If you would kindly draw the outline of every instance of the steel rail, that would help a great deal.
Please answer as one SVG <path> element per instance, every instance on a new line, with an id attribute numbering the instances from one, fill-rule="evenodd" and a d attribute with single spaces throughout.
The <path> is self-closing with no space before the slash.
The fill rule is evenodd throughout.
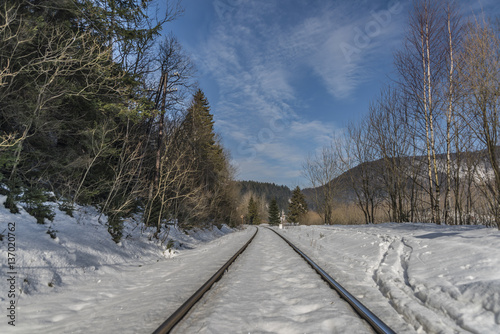
<path id="1" fill-rule="evenodd" d="M 200 288 L 182 305 L 159 327 L 152 334 L 164 334 L 169 333 L 172 328 L 177 324 L 215 283 L 219 280 L 227 269 L 235 260 L 248 246 L 252 241 L 257 234 L 259 228 L 256 228 L 256 232 L 254 234 L 246 244 L 234 255 Z"/>
<path id="2" fill-rule="evenodd" d="M 360 302 L 351 294 L 330 276 L 304 253 L 279 233 L 273 229 L 267 228 L 279 236 L 310 264 L 311 266 L 333 289 L 337 291 L 342 298 L 347 301 L 360 316 L 363 319 L 368 322 L 375 331 L 380 334 L 394 334 L 396 333 Z"/>

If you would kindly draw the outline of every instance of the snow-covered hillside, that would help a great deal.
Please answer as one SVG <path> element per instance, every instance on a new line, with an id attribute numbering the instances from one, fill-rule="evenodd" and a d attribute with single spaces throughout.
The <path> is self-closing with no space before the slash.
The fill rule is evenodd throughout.
<path id="1" fill-rule="evenodd" d="M 121 323 L 122 332 L 137 333 L 141 331 L 151 332 L 165 319 L 169 311 L 174 312 L 176 304 L 170 298 L 180 301 L 188 297 L 192 289 L 201 285 L 240 247 L 242 242 L 248 239 L 246 232 L 237 233 L 225 226 L 220 229 L 190 231 L 189 235 L 176 228 L 171 228 L 168 238 L 171 248 L 167 249 L 168 242 L 161 243 L 147 237 L 152 233 L 141 233 L 141 229 L 135 222 L 128 222 L 125 227 L 123 240 L 118 244 L 112 241 L 106 226 L 98 221 L 99 214 L 90 207 L 78 207 L 72 218 L 54 207 L 55 217 L 53 223 L 41 225 L 22 208 L 20 214 L 12 214 L 2 206 L 6 197 L 0 195 L 0 232 L 3 236 L 0 246 L 1 261 L 0 300 L 1 310 L 0 333 L 59 333 L 78 332 L 85 329 L 89 332 L 102 333 Z M 139 309 L 134 300 L 142 300 L 146 305 Z M 15 301 L 15 312 L 8 311 L 11 301 Z M 45 232 L 50 228 L 55 231 L 55 239 Z M 229 241 L 228 234 L 235 234 Z M 157 303 L 149 303 L 157 297 Z M 11 321 L 6 315 L 14 315 Z M 156 323 L 149 323 L 151 319 L 156 319 Z M 7 259 L 15 257 L 15 262 Z M 164 285 L 171 279 L 171 284 Z"/>

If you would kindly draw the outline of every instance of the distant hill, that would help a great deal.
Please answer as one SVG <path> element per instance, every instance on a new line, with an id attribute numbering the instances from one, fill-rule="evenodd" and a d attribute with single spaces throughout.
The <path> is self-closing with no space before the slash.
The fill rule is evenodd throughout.
<path id="1" fill-rule="evenodd" d="M 339 189 L 340 189 L 335 199 L 338 202 L 348 203 L 356 200 L 356 195 L 352 186 L 352 179 L 356 180 L 361 178 L 361 172 L 362 168 L 371 169 L 373 175 L 381 174 L 381 172 L 384 167 L 384 162 L 382 158 L 374 161 L 363 163 L 343 173 L 343 174 L 331 181 L 336 183 Z M 487 157 L 487 152 L 484 150 L 472 152 L 461 153 L 462 164 L 465 159 L 474 160 L 477 164 L 478 168 L 477 172 L 479 176 L 487 177 L 491 172 L 491 165 Z M 426 168 L 427 156 L 419 156 L 415 158 L 406 157 L 400 158 L 402 165 L 409 165 L 416 162 L 421 163 L 421 170 L 419 173 L 424 183 L 426 182 L 427 172 Z M 436 156 L 438 163 L 438 171 L 440 183 L 445 182 L 446 176 L 446 154 L 439 154 Z M 302 190 L 305 196 L 309 208 L 315 210 L 316 205 L 314 200 L 315 192 L 321 190 L 321 186 L 317 188 L 306 188 Z M 457 160 L 457 155 L 453 153 L 451 157 L 452 162 Z M 500 157 L 500 145 L 497 149 L 497 153 Z M 408 186 L 412 183 L 408 180 Z"/>
<path id="2" fill-rule="evenodd" d="M 259 197 L 264 196 L 269 203 L 273 198 L 276 198 L 280 210 L 285 210 L 286 213 L 288 209 L 288 201 L 291 196 L 291 190 L 286 186 L 281 185 L 277 185 L 273 183 L 268 183 L 253 181 L 238 181 L 238 185 L 240 186 L 240 194 L 243 195 L 246 193 L 251 192 Z"/>

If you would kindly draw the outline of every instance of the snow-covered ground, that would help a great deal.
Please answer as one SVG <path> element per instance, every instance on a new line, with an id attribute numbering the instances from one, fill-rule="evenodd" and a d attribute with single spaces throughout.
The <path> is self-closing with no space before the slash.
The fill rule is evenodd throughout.
<path id="1" fill-rule="evenodd" d="M 135 224 L 127 224 L 122 242 L 117 245 L 112 241 L 105 225 L 99 223 L 97 213 L 90 208 L 79 208 L 72 218 L 55 208 L 56 216 L 53 223 L 40 225 L 21 208 L 21 214 L 13 215 L 2 206 L 6 197 L 0 196 L 0 232 L 5 236 L 0 243 L 0 308 L 0 333 L 151 333 L 193 293 L 251 237 L 251 229 L 236 232 L 226 227 L 200 231 L 193 231 L 188 234 L 173 228 L 168 236 L 179 250 L 168 250 L 158 242 L 148 240 L 148 233 L 142 234 Z M 14 275 L 8 274 L 12 271 L 8 264 L 8 223 L 15 223 L 15 253 Z M 8 324 L 10 300 L 15 300 L 15 327 Z M 7 278 L 15 276 L 15 298 L 9 297 L 10 283 Z M 52 239 L 46 232 L 50 225 L 56 232 L 57 239 Z"/>
<path id="2" fill-rule="evenodd" d="M 350 306 L 338 296 L 300 256 L 280 238 L 271 231 L 260 227 L 257 236 L 245 251 L 231 267 L 227 274 L 205 295 L 201 303 L 197 304 L 186 319 L 177 326 L 172 333 L 180 334 L 187 333 L 273 333 L 290 334 L 313 333 L 374 333 L 369 325 L 360 319 Z"/>
<path id="3" fill-rule="evenodd" d="M 122 243 L 115 244 L 95 211 L 90 208 L 78 208 L 73 218 L 56 209 L 55 221 L 41 226 L 23 210 L 14 216 L 1 205 L 6 198 L 0 195 L 0 232 L 4 237 L 0 244 L 0 333 L 151 333 L 250 238 L 255 229 L 233 230 L 226 228 L 192 232 L 188 235 L 172 227 L 169 236 L 175 246 L 171 251 L 144 233 L 133 222 L 127 223 Z M 500 232 L 495 229 L 476 227 L 450 227 L 427 224 L 381 224 L 379 225 L 290 227 L 280 232 L 305 252 L 398 333 L 462 333 L 500 333 Z M 303 332 L 313 333 L 352 332 L 335 327 L 343 322 L 334 318 L 341 303 L 330 299 L 331 292 L 285 243 L 269 231 L 262 231 L 206 298 L 177 332 L 190 333 L 201 328 L 201 333 L 248 332 L 284 333 Z M 9 223 L 15 223 L 15 264 L 9 263 Z M 11 299 L 15 301 L 15 327 L 8 325 Z M 15 297 L 10 298 L 11 276 L 15 276 Z M 53 239 L 46 232 L 49 227 L 56 231 L 57 238 Z"/>
<path id="4" fill-rule="evenodd" d="M 300 248 L 379 317 L 398 333 L 424 332 L 429 333 L 500 333 L 500 237 L 500 232 L 495 229 L 472 226 L 463 227 L 441 226 L 430 224 L 399 224 L 392 223 L 379 225 L 292 227 L 279 231 Z"/>

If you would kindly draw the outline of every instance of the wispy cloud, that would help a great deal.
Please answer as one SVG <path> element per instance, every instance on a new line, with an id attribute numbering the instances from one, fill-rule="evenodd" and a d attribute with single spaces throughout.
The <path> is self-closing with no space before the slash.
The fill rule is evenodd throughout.
<path id="1" fill-rule="evenodd" d="M 370 12 L 378 9 L 366 1 L 350 2 L 333 2 L 314 1 L 315 6 L 307 8 L 302 1 L 291 0 L 286 6 L 275 1 L 254 0 L 238 2 L 239 6 L 230 6 L 213 24 L 195 59 L 201 72 L 212 77 L 217 84 L 219 91 L 219 101 L 215 107 L 217 126 L 240 168 L 241 175 L 250 175 L 261 167 L 261 173 L 269 173 L 277 168 L 283 170 L 279 174 L 298 175 L 299 162 L 306 158 L 308 152 L 326 144 L 338 125 L 332 123 L 307 120 L 301 111 L 304 107 L 301 89 L 304 84 L 303 73 L 312 73 L 324 88 L 334 99 L 348 98 L 367 77 L 365 68 L 370 67 L 370 59 L 366 57 L 383 49 L 381 42 L 391 37 L 390 29 L 386 26 L 381 28 L 366 46 L 356 46 L 356 29 L 364 29 L 373 18 Z M 351 43 L 358 50 L 348 58 L 340 46 Z M 304 12 L 297 13 L 297 6 L 304 8 Z"/>

